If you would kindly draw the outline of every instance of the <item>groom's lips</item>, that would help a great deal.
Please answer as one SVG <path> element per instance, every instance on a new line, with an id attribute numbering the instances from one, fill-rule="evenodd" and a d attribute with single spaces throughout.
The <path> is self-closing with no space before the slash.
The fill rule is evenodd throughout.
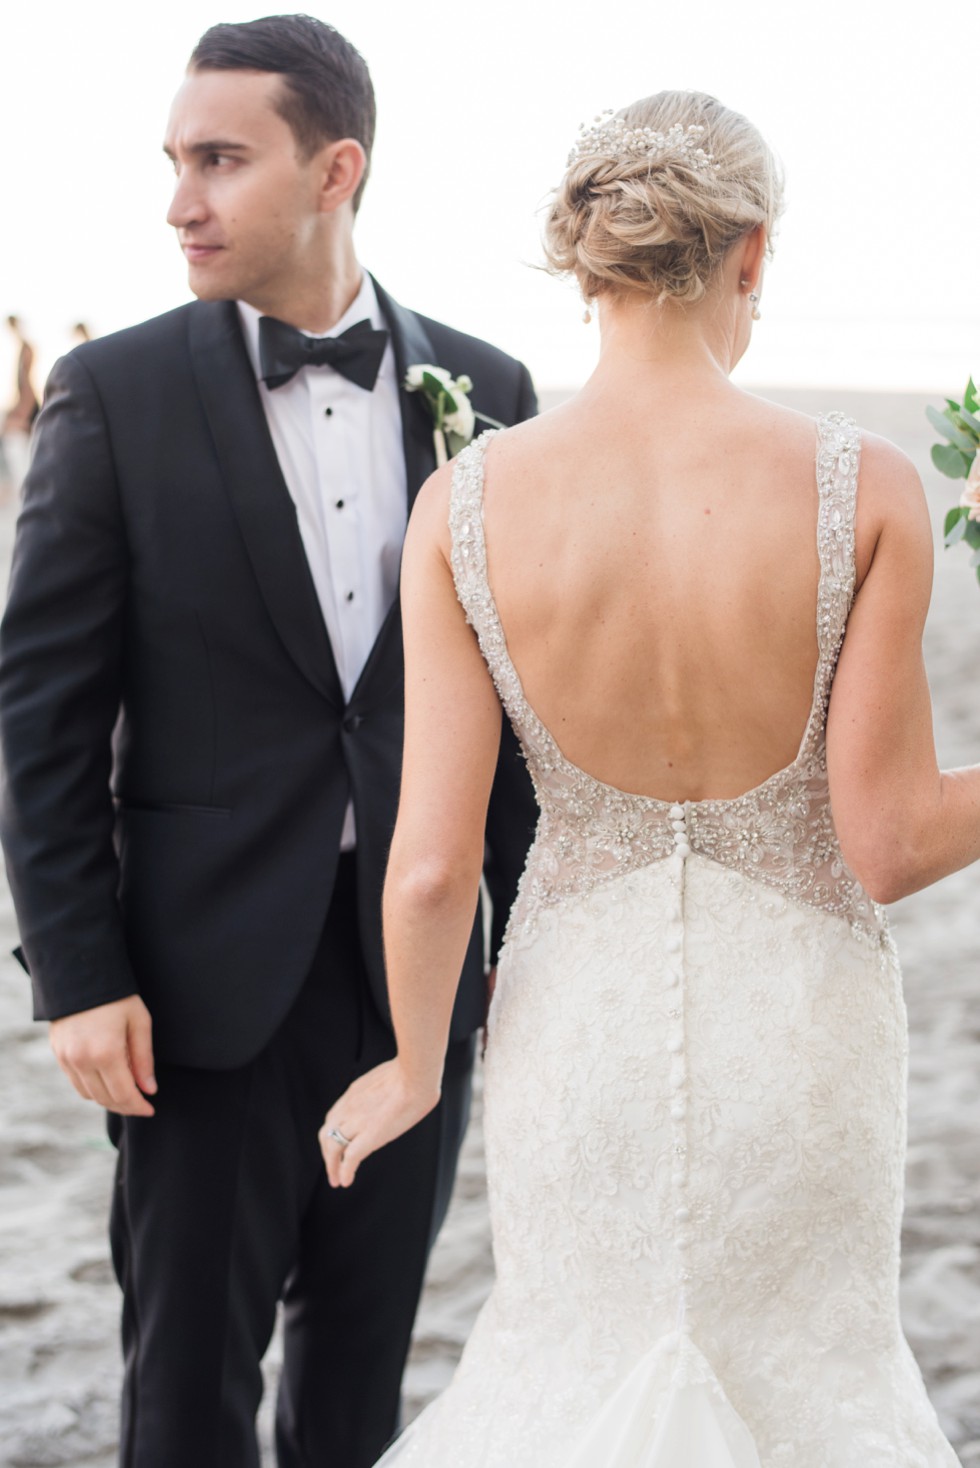
<path id="1" fill-rule="evenodd" d="M 221 250 L 223 246 L 183 243 L 182 248 L 188 262 L 199 263 L 211 258 Z"/>

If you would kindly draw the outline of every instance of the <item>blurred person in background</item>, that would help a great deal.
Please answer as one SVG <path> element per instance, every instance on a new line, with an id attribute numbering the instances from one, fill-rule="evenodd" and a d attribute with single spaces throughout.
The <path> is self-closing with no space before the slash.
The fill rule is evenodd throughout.
<path id="1" fill-rule="evenodd" d="M 8 315 L 7 325 L 16 342 L 16 362 L 14 388 L 11 403 L 4 416 L 2 430 L 3 463 L 0 467 L 0 473 L 5 475 L 4 498 L 19 493 L 29 463 L 31 430 L 40 408 L 39 400 L 33 381 L 35 350 L 25 334 L 22 322 L 17 315 Z"/>

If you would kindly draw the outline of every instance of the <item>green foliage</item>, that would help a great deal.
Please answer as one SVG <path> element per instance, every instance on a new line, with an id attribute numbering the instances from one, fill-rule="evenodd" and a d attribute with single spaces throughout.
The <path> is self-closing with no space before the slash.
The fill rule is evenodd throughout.
<path id="1" fill-rule="evenodd" d="M 975 463 L 980 441 L 980 407 L 976 384 L 971 376 L 968 382 L 961 402 L 946 398 L 946 408 L 941 412 L 930 405 L 926 410 L 929 421 L 946 442 L 934 444 L 931 449 L 932 462 L 939 471 L 953 479 L 968 479 Z M 971 505 L 960 504 L 947 511 L 943 525 L 944 543 L 946 549 L 963 541 L 972 552 L 969 562 L 980 583 L 980 522 L 970 519 Z M 965 494 L 973 492 L 972 483 Z"/>
<path id="2" fill-rule="evenodd" d="M 966 507 L 957 506 L 950 509 L 947 513 L 944 525 L 944 544 L 947 549 L 956 544 L 964 537 L 968 521 L 968 511 Z"/>
<path id="3" fill-rule="evenodd" d="M 958 407 L 955 416 L 949 406 L 943 414 L 930 405 L 926 409 L 927 416 L 935 428 L 954 445 L 969 455 L 976 452 L 976 440 L 969 435 L 971 431 L 966 419 L 961 417 L 962 410 Z M 960 422 L 965 426 L 959 427 Z"/>
<path id="4" fill-rule="evenodd" d="M 959 478 L 967 479 L 971 461 L 969 457 L 954 446 L 937 444 L 932 446 L 931 453 L 932 463 L 946 476 L 955 479 Z"/>
<path id="5" fill-rule="evenodd" d="M 946 476 L 955 479 L 968 477 L 980 443 L 980 419 L 976 416 L 980 407 L 977 398 L 977 389 L 971 376 L 964 392 L 962 403 L 946 398 L 946 408 L 941 412 L 930 405 L 925 409 L 930 422 L 948 442 L 934 445 L 931 451 L 932 462 Z"/>

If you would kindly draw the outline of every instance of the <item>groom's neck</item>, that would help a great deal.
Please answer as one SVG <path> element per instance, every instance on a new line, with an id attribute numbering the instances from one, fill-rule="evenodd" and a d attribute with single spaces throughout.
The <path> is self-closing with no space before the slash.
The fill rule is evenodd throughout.
<path id="1" fill-rule="evenodd" d="M 278 277 L 273 277 L 244 296 L 245 300 L 263 314 L 272 316 L 303 331 L 318 334 L 329 332 L 349 309 L 361 289 L 363 270 L 357 259 L 350 234 L 319 241 L 320 247 L 306 252 Z"/>

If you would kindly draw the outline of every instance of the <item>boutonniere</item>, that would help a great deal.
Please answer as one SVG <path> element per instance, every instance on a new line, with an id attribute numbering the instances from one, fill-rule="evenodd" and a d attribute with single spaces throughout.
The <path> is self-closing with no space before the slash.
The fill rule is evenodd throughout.
<path id="1" fill-rule="evenodd" d="M 504 425 L 473 409 L 468 396 L 473 386 L 471 379 L 463 374 L 454 380 L 446 369 L 430 364 L 416 364 L 409 367 L 404 382 L 407 391 L 420 393 L 430 412 L 433 423 L 433 439 L 437 464 L 440 468 L 472 441 L 476 419 L 496 428 L 503 428 Z"/>

